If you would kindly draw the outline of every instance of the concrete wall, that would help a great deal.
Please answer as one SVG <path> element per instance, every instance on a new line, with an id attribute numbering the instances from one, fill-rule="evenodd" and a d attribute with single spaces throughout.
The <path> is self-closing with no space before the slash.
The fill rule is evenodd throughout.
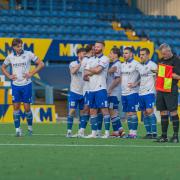
<path id="1" fill-rule="evenodd" d="M 180 0 L 137 0 L 137 6 L 140 10 L 146 14 L 151 15 L 170 15 L 170 16 L 174 15 L 180 18 L 180 9 L 179 11 L 180 5 Z"/>

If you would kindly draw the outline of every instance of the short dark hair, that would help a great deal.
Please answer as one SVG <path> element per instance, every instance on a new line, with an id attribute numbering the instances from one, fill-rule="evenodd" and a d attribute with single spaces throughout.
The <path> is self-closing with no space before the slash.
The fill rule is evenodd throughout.
<path id="1" fill-rule="evenodd" d="M 131 47 L 125 47 L 124 50 L 128 50 L 129 52 L 133 53 L 133 48 Z"/>
<path id="2" fill-rule="evenodd" d="M 119 58 L 121 56 L 120 49 L 115 46 L 110 50 L 114 53 L 112 54 L 116 54 Z"/>
<path id="3" fill-rule="evenodd" d="M 92 44 L 88 44 L 85 48 L 85 50 L 87 53 L 91 51 L 92 50 L 94 45 Z"/>
<path id="4" fill-rule="evenodd" d="M 140 51 L 144 51 L 147 52 L 145 53 L 149 55 L 150 54 L 150 50 L 147 48 L 141 48 Z"/>
<path id="5" fill-rule="evenodd" d="M 19 44 L 23 44 L 23 42 L 20 38 L 16 38 L 12 40 L 12 47 L 17 46 Z"/>
<path id="6" fill-rule="evenodd" d="M 80 48 L 78 49 L 77 50 L 77 54 L 78 54 L 82 52 L 86 52 L 85 48 Z"/>
<path id="7" fill-rule="evenodd" d="M 96 41 L 96 43 L 100 43 L 101 44 L 105 47 L 105 42 L 103 41 Z"/>

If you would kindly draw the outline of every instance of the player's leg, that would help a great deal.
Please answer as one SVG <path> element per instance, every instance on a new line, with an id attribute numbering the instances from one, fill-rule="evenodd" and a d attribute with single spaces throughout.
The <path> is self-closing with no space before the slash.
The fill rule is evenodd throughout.
<path id="1" fill-rule="evenodd" d="M 145 103 L 146 111 L 147 119 L 149 123 L 152 136 L 152 138 L 157 138 L 157 121 L 154 111 L 155 95 L 153 94 L 148 94 L 150 95 L 146 95 L 145 98 Z"/>
<path id="2" fill-rule="evenodd" d="M 111 118 L 112 125 L 113 131 L 112 136 L 119 137 L 119 136 L 122 137 L 126 134 L 125 133 L 121 123 L 119 115 L 118 110 L 119 101 L 118 101 L 117 97 L 113 96 L 109 96 L 111 97 L 108 97 L 109 111 Z"/>
<path id="3" fill-rule="evenodd" d="M 90 118 L 91 130 L 91 134 L 86 137 L 89 138 L 96 138 L 97 132 L 97 124 L 98 118 L 97 114 L 98 110 L 96 106 L 95 99 L 95 92 L 90 92 L 89 95 L 89 100 L 90 114 Z"/>
<path id="4" fill-rule="evenodd" d="M 85 119 L 84 117 L 85 120 L 83 126 L 84 129 L 86 129 L 90 116 L 90 109 L 88 105 L 85 105 L 84 108 L 84 113 Z"/>
<path id="5" fill-rule="evenodd" d="M 79 127 L 78 136 L 84 136 L 84 133 L 87 126 L 87 124 L 89 120 L 90 115 L 89 114 L 89 106 L 87 111 L 87 107 L 86 107 L 82 110 L 80 110 L 80 123 Z"/>
<path id="6" fill-rule="evenodd" d="M 146 111 L 150 126 L 151 126 L 151 130 L 152 138 L 157 138 L 157 119 L 154 112 L 154 108 L 147 108 Z"/>
<path id="7" fill-rule="evenodd" d="M 71 92 L 69 93 L 68 104 L 68 109 L 67 124 L 67 133 L 66 137 L 72 137 L 72 131 L 73 123 L 74 119 L 75 111 L 78 105 L 78 100 L 77 102 L 76 94 Z"/>
<path id="8" fill-rule="evenodd" d="M 146 135 L 142 138 L 147 139 L 151 139 L 152 138 L 151 127 L 151 122 L 149 118 L 147 113 L 145 112 L 147 111 L 142 111 L 143 115 L 143 118 L 144 126 L 146 130 Z"/>
<path id="9" fill-rule="evenodd" d="M 83 111 L 82 109 L 80 113 L 81 115 L 81 119 L 80 123 L 81 121 L 80 128 L 80 134 L 84 134 L 84 130 L 86 129 L 87 124 L 89 120 L 90 114 L 89 101 L 89 97 L 88 99 L 89 94 L 87 91 L 84 96 L 83 109 Z M 83 104 L 79 105 L 82 106 L 82 105 Z"/>
<path id="10" fill-rule="evenodd" d="M 92 131 L 90 135 L 87 137 L 92 138 L 96 138 L 97 134 L 97 128 L 98 126 L 97 121 L 98 123 L 98 118 L 97 114 L 98 110 L 94 108 L 90 108 L 90 117 L 91 131 Z"/>
<path id="11" fill-rule="evenodd" d="M 128 100 L 127 96 L 123 96 L 121 97 L 122 101 L 123 112 L 126 113 L 128 127 L 129 131 L 129 135 L 128 135 L 129 137 L 132 133 L 132 124 L 130 116 L 128 114 Z"/>
<path id="12" fill-rule="evenodd" d="M 68 112 L 67 121 L 67 133 L 66 137 L 72 137 L 72 130 L 74 118 L 75 113 L 75 109 L 73 108 L 69 108 Z"/>
<path id="13" fill-rule="evenodd" d="M 143 114 L 143 118 L 144 126 L 146 130 L 146 136 L 143 137 L 146 139 L 148 139 L 152 138 L 151 129 L 151 123 L 149 118 L 148 115 L 149 109 L 147 113 L 146 108 L 146 96 L 148 95 L 141 95 L 143 96 L 139 96 L 139 109 Z"/>
<path id="14" fill-rule="evenodd" d="M 32 110 L 31 112 L 30 104 L 32 101 L 32 83 L 29 84 L 23 87 L 22 100 L 23 98 L 22 102 L 24 103 L 24 108 L 27 121 L 28 127 L 28 135 L 30 135 L 31 137 L 32 133 L 33 117 Z"/>
<path id="15" fill-rule="evenodd" d="M 20 107 L 21 103 L 15 102 L 17 103 L 13 103 L 14 113 L 13 111 L 14 124 L 16 131 L 16 135 L 17 137 L 22 136 L 22 132 L 20 126 Z"/>
<path id="16" fill-rule="evenodd" d="M 131 138 L 136 138 L 137 136 L 138 120 L 137 114 L 138 108 L 138 102 L 139 98 L 137 93 L 129 95 L 127 97 L 127 111 L 128 111 L 127 113 L 128 121 L 131 122 L 131 130 L 129 136 Z"/>
<path id="17" fill-rule="evenodd" d="M 22 92 L 20 91 L 22 91 L 21 87 L 13 85 L 12 84 L 12 89 L 13 105 L 14 110 L 13 112 L 14 124 L 16 131 L 16 136 L 18 137 L 22 135 L 22 132 L 20 126 L 20 107 L 22 100 L 22 95 L 21 97 Z"/>
<path id="18" fill-rule="evenodd" d="M 82 99 L 81 97 L 78 102 L 79 106 L 80 114 L 80 121 L 78 133 L 78 137 L 84 137 L 84 133 L 87 123 L 87 122 L 89 119 L 89 115 L 85 113 L 86 108 L 85 110 L 84 105 L 84 98 L 82 95 Z"/>
<path id="19" fill-rule="evenodd" d="M 137 114 L 138 106 L 138 98 L 139 98 L 137 93 L 129 95 L 127 97 L 127 106 L 126 111 L 127 109 L 127 114 L 128 124 L 129 122 L 131 126 L 129 127 L 132 129 L 130 129 L 128 137 L 131 138 L 136 138 L 137 136 L 138 120 Z"/>
<path id="20" fill-rule="evenodd" d="M 110 135 L 110 116 L 108 108 L 103 108 L 101 109 L 103 116 L 105 129 L 105 133 L 104 138 L 108 138 Z"/>
<path id="21" fill-rule="evenodd" d="M 137 136 L 138 121 L 137 113 L 135 112 L 128 112 L 127 114 L 128 122 L 131 122 L 131 131 L 130 129 L 128 137 L 131 138 L 136 138 Z"/>
<path id="22" fill-rule="evenodd" d="M 31 136 L 32 135 L 32 131 L 33 119 L 33 115 L 31 110 L 30 105 L 29 103 L 24 103 L 24 108 L 27 121 L 28 127 L 28 135 Z"/>
<path id="23" fill-rule="evenodd" d="M 99 110 L 98 108 L 98 119 L 97 124 L 98 122 L 97 132 L 97 136 L 100 137 L 102 136 L 102 129 L 103 119 L 103 115 L 100 108 Z"/>
<path id="24" fill-rule="evenodd" d="M 96 94 L 95 101 L 98 108 L 100 108 L 103 115 L 104 122 L 105 128 L 105 133 L 104 137 L 107 138 L 110 136 L 110 116 L 108 108 L 108 99 L 107 92 L 104 88 L 103 90 L 97 91 Z"/>

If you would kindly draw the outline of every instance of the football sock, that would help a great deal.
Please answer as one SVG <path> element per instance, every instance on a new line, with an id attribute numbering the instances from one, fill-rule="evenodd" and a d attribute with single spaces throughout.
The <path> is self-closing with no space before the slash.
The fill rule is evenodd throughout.
<path id="1" fill-rule="evenodd" d="M 84 114 L 83 116 L 82 114 L 81 123 L 81 128 L 85 129 L 87 125 L 89 119 L 89 115 L 88 114 Z"/>
<path id="2" fill-rule="evenodd" d="M 28 125 L 28 130 L 32 131 L 33 117 L 31 109 L 30 111 L 25 113 Z"/>
<path id="3" fill-rule="evenodd" d="M 120 117 L 118 116 L 114 116 L 116 117 L 112 117 L 111 119 L 113 131 L 117 131 L 122 128 L 122 123 L 121 125 Z"/>
<path id="4" fill-rule="evenodd" d="M 173 126 L 174 136 L 178 136 L 179 128 L 179 116 L 177 115 L 173 116 L 171 116 Z"/>
<path id="5" fill-rule="evenodd" d="M 137 131 L 138 125 L 138 120 L 137 115 L 132 115 L 131 117 L 131 121 L 132 125 L 130 126 L 132 126 L 132 130 L 135 131 Z"/>
<path id="6" fill-rule="evenodd" d="M 150 121 L 149 116 L 145 115 L 144 116 L 143 121 L 144 119 L 144 124 L 146 131 L 147 134 L 151 134 L 151 125 Z"/>
<path id="7" fill-rule="evenodd" d="M 151 130 L 152 134 L 157 134 L 157 119 L 154 113 L 148 116 L 148 117 L 151 124 Z"/>
<path id="8" fill-rule="evenodd" d="M 168 120 L 169 116 L 167 115 L 161 115 L 161 122 L 162 136 L 166 138 L 167 138 L 167 133 L 169 122 L 169 118 Z"/>
<path id="9" fill-rule="evenodd" d="M 105 130 L 108 130 L 109 132 L 110 128 L 110 115 L 106 115 L 105 114 L 104 119 Z"/>
<path id="10" fill-rule="evenodd" d="M 73 122 L 73 118 L 74 120 L 73 116 L 69 115 L 68 114 L 67 121 L 67 128 L 68 130 L 72 130 Z"/>
<path id="11" fill-rule="evenodd" d="M 132 127 L 131 116 L 128 116 L 127 118 L 127 122 L 129 131 L 133 130 L 132 129 Z"/>
<path id="12" fill-rule="evenodd" d="M 98 122 L 97 120 L 98 126 L 98 130 L 102 130 L 103 117 L 102 113 L 98 113 Z"/>
<path id="13" fill-rule="evenodd" d="M 15 110 L 13 113 L 14 121 L 14 125 L 17 130 L 19 129 L 20 125 L 20 110 Z"/>
<path id="14" fill-rule="evenodd" d="M 97 131 L 97 126 L 98 116 L 91 116 L 90 120 L 91 124 L 91 127 L 92 131 Z"/>

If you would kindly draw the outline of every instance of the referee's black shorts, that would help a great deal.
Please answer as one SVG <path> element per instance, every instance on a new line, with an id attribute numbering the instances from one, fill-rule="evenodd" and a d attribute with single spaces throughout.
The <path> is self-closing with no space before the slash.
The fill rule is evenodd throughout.
<path id="1" fill-rule="evenodd" d="M 170 111 L 170 112 L 174 111 L 178 109 L 178 93 L 174 92 L 172 92 L 170 93 L 157 91 L 156 106 L 157 110 L 160 111 Z"/>

